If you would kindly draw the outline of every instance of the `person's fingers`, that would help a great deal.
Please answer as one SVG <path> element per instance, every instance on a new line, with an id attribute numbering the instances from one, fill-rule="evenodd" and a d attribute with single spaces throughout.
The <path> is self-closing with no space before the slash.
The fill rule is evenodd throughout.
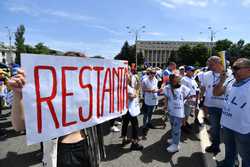
<path id="1" fill-rule="evenodd" d="M 16 81 L 11 78 L 12 79 L 9 79 L 7 84 L 8 84 L 9 87 L 14 88 L 12 87 L 17 87 Z"/>
<path id="2" fill-rule="evenodd" d="M 15 83 L 13 85 L 14 87 L 19 88 L 23 88 L 24 84 L 22 82 L 20 78 L 17 78 L 13 77 L 12 79 Z"/>
<path id="3" fill-rule="evenodd" d="M 19 70 L 18 68 L 17 75 L 23 75 L 21 76 L 25 77 L 25 72 L 21 67 Z"/>

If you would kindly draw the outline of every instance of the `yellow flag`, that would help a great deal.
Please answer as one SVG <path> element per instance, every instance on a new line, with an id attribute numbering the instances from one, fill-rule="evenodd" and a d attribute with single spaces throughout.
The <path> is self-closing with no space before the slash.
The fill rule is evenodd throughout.
<path id="1" fill-rule="evenodd" d="M 225 55 L 226 51 L 221 51 L 220 53 L 219 51 L 219 56 L 221 59 L 222 64 L 225 70 L 226 70 L 226 56 Z"/>

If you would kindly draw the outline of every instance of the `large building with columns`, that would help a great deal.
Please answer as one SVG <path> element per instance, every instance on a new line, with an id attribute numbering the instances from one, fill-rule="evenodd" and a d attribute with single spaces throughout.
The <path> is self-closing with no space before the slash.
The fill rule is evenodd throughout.
<path id="1" fill-rule="evenodd" d="M 136 41 L 136 53 L 137 55 L 141 53 L 143 55 L 144 59 L 145 62 L 154 67 L 166 67 L 168 63 L 168 61 L 171 55 L 177 56 L 177 50 L 178 50 L 180 46 L 189 44 L 192 47 L 197 45 L 198 44 L 203 44 L 209 48 L 213 47 L 215 44 L 216 43 L 208 42 L 188 41 Z"/>
<path id="2" fill-rule="evenodd" d="M 12 46 L 11 50 L 9 49 L 10 47 L 5 45 L 3 42 L 0 42 L 0 62 L 8 65 L 13 64 L 16 56 L 16 49 Z"/>

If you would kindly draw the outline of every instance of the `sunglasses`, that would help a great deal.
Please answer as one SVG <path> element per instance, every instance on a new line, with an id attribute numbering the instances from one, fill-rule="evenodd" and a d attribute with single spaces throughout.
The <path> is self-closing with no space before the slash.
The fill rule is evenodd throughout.
<path id="1" fill-rule="evenodd" d="M 234 71 L 238 71 L 238 70 L 246 68 L 250 68 L 250 67 L 244 67 L 232 66 L 232 70 Z"/>
<path id="2" fill-rule="evenodd" d="M 152 72 L 149 74 L 154 75 L 157 73 Z"/>

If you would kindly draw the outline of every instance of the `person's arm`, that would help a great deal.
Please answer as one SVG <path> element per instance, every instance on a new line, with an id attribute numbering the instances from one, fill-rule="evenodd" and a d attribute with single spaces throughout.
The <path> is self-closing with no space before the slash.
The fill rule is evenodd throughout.
<path id="1" fill-rule="evenodd" d="M 16 131 L 20 131 L 25 130 L 24 113 L 23 105 L 22 94 L 21 92 L 14 92 L 13 102 L 11 112 L 11 121 L 13 126 Z"/>
<path id="2" fill-rule="evenodd" d="M 143 80 L 142 85 L 142 90 L 145 92 L 147 92 L 151 93 L 155 90 L 147 88 L 146 87 L 145 82 Z"/>
<path id="3" fill-rule="evenodd" d="M 213 88 L 213 95 L 216 96 L 220 96 L 224 94 L 225 92 L 226 86 L 225 88 L 224 83 L 227 77 L 225 72 L 223 72 L 220 76 L 220 80 L 218 84 L 214 86 L 216 87 Z"/>
<path id="4" fill-rule="evenodd" d="M 21 90 L 25 84 L 24 74 L 23 70 L 18 70 L 18 74 L 15 76 L 11 77 L 8 81 L 8 87 L 13 90 L 13 102 L 11 112 L 11 121 L 13 126 L 16 131 L 20 131 L 25 130 L 24 113 L 23 103 L 22 96 L 22 92 Z"/>
<path id="5" fill-rule="evenodd" d="M 196 90 L 195 103 L 195 110 L 198 109 L 199 99 L 200 96 L 199 95 L 200 91 L 199 93 L 199 90 Z"/>

